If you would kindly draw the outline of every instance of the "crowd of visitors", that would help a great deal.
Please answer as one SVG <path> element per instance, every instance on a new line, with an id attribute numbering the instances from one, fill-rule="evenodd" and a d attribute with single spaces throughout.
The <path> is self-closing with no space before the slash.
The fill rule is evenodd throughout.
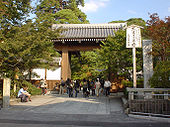
<path id="1" fill-rule="evenodd" d="M 108 96 L 110 93 L 111 82 L 107 79 L 106 80 L 97 78 L 96 80 L 89 80 L 83 79 L 82 81 L 80 80 L 72 80 L 68 78 L 65 82 L 61 77 L 60 88 L 59 94 L 60 92 L 60 94 L 64 94 L 64 90 L 66 90 L 66 94 L 67 93 L 69 97 L 77 97 L 77 96 L 79 92 L 79 91 L 83 90 L 83 97 L 89 97 L 91 94 L 91 96 L 95 96 L 99 97 L 99 94 L 104 94 L 102 95 Z"/>
<path id="2" fill-rule="evenodd" d="M 80 80 L 72 80 L 68 78 L 65 82 L 61 77 L 60 85 L 60 89 L 59 94 L 61 94 L 61 95 L 65 93 L 65 89 L 69 97 L 77 97 L 79 92 L 79 91 L 83 90 L 83 97 L 95 96 L 99 97 L 99 94 L 104 94 L 102 95 L 108 96 L 110 94 L 110 90 L 111 84 L 109 80 L 107 78 L 106 80 L 97 78 L 96 80 L 89 80 L 83 79 L 82 81 Z M 31 101 L 31 93 L 30 95 L 27 91 L 28 87 L 26 85 L 22 85 L 24 86 L 19 90 L 18 95 L 19 98 L 21 98 L 21 102 L 24 102 Z M 44 96 L 47 92 L 46 88 L 47 86 L 46 80 L 43 80 L 43 78 L 40 82 L 40 88 L 42 89 L 42 93 Z"/>

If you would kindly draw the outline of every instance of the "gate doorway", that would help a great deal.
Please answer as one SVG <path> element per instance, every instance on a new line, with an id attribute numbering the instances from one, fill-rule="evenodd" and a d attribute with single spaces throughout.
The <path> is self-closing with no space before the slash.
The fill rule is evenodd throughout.
<path id="1" fill-rule="evenodd" d="M 71 67 L 70 69 L 71 61 L 71 55 L 73 54 L 80 55 L 80 51 L 90 51 L 94 49 L 100 48 L 100 46 L 102 43 L 102 41 L 105 41 L 108 36 L 114 36 L 116 31 L 117 31 L 126 27 L 128 25 L 125 23 L 112 23 L 108 24 L 53 24 L 52 29 L 57 29 L 61 28 L 64 29 L 60 37 L 55 40 L 53 40 L 55 47 L 58 52 L 62 54 L 61 71 L 61 76 L 65 81 L 67 78 L 71 78 Z"/>

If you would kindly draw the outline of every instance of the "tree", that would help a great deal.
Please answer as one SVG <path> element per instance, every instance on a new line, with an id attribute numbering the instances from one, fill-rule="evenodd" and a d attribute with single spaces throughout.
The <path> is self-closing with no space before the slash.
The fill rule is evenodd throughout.
<path id="1" fill-rule="evenodd" d="M 38 67 L 44 67 L 48 68 L 57 65 L 52 62 L 53 58 L 51 57 L 56 56 L 56 52 L 53 46 L 53 42 L 50 40 L 57 37 L 59 32 L 57 31 L 53 31 L 52 32 L 51 27 L 48 23 L 44 22 L 34 22 L 33 24 L 31 20 L 26 20 L 25 17 L 29 12 L 31 8 L 30 7 L 30 1 L 28 0 L 15 0 L 11 1 L 3 2 L 0 5 L 2 5 L 1 11 L 4 12 L 0 15 L 1 27 L 0 32 L 1 36 L 0 51 L 0 66 L 1 68 L 0 72 L 1 76 L 5 76 L 14 79 L 16 74 L 19 76 L 21 75 L 21 77 L 24 71 Z"/>
<path id="2" fill-rule="evenodd" d="M 144 27 L 146 26 L 146 22 L 141 18 L 131 18 L 125 21 L 124 20 L 112 21 L 109 23 L 122 23 L 127 22 L 128 27 L 129 26 L 133 24 L 136 25 Z"/>
<path id="3" fill-rule="evenodd" d="M 5 62 L 7 58 L 5 58 L 6 56 L 6 54 L 3 54 L 3 49 L 2 51 L 3 46 L 1 45 L 7 44 L 7 42 L 13 38 L 15 34 L 14 26 L 15 28 L 20 26 L 22 22 L 24 22 L 25 17 L 29 12 L 31 8 L 30 5 L 30 0 L 12 0 L 5 0 L 7 1 L 1 0 L 0 3 L 0 36 L 0 46 L 1 44 L 0 51 L 0 66 L 4 66 L 4 60 Z M 8 50 L 9 50 L 9 47 L 4 46 L 5 49 Z M 1 70 L 1 74 L 4 73 L 2 68 Z M 8 70 L 11 71 L 13 70 Z M 7 66 L 6 68 L 8 68 Z"/>
<path id="4" fill-rule="evenodd" d="M 149 82 L 151 86 L 151 87 L 164 88 L 170 87 L 169 84 L 169 78 L 170 72 L 169 68 L 170 62 L 169 64 L 170 48 L 170 42 L 169 44 L 170 36 L 170 18 L 169 16 L 164 19 L 165 20 L 160 19 L 157 13 L 155 13 L 150 15 L 150 20 L 147 21 L 147 27 L 145 33 L 147 38 L 152 39 L 152 50 L 151 54 L 153 55 L 154 63 L 154 73 L 152 77 L 150 78 Z"/>
<path id="5" fill-rule="evenodd" d="M 105 43 L 104 41 L 102 46 L 101 44 L 101 49 L 98 50 L 99 55 L 98 58 L 99 61 L 98 62 L 100 67 L 105 70 L 105 73 L 109 75 L 107 76 L 111 79 L 113 79 L 112 75 L 114 78 L 118 78 L 118 76 L 121 76 L 130 77 L 129 75 L 130 71 L 132 68 L 132 55 L 131 50 L 127 49 L 126 48 L 126 40 L 125 31 L 121 30 L 117 31 L 119 32 L 116 32 L 114 37 L 108 37 Z"/>
<path id="6" fill-rule="evenodd" d="M 0 0 L 0 12 L 1 12 L 0 14 L 1 28 L 4 28 L 4 26 L 8 26 L 9 24 L 13 25 L 20 24 L 25 17 L 26 19 L 26 17 L 30 11 L 31 8 L 30 4 L 30 0 L 7 0 L 3 1 L 5 0 Z"/>
<path id="7" fill-rule="evenodd" d="M 132 25 L 132 24 L 144 27 L 146 26 L 146 22 L 141 18 L 131 18 L 126 21 L 128 26 Z"/>
<path id="8" fill-rule="evenodd" d="M 64 0 L 66 1 L 60 0 L 59 1 L 53 0 L 40 0 L 40 4 L 35 9 L 37 17 L 37 21 L 42 22 L 47 22 L 53 24 L 55 23 L 60 24 L 58 23 L 63 24 L 80 23 L 89 23 L 87 19 L 86 21 L 86 15 L 82 12 L 81 11 L 78 7 L 78 5 L 84 6 L 84 0 Z"/>
<path id="9" fill-rule="evenodd" d="M 84 52 L 81 52 L 81 57 L 72 56 L 71 68 L 72 72 L 72 78 L 75 79 L 81 79 L 81 80 L 85 78 L 85 79 L 89 78 L 87 79 L 93 79 L 97 77 L 100 73 L 101 72 L 97 71 L 98 67 L 97 69 L 97 55 L 98 55 L 96 51 L 88 51 Z"/>
<path id="10" fill-rule="evenodd" d="M 158 88 L 170 88 L 169 78 L 170 74 L 170 62 L 168 61 L 162 61 L 158 63 L 154 69 L 154 73 L 152 77 L 149 79 L 149 83 L 151 87 Z"/>
<path id="11" fill-rule="evenodd" d="M 170 16 L 169 16 L 163 20 L 160 19 L 157 13 L 153 13 L 155 14 L 150 15 L 150 20 L 147 21 L 146 35 L 150 40 L 151 38 L 153 42 L 152 45 L 152 55 L 156 58 L 161 60 L 162 61 L 167 61 L 169 60 L 170 50 L 170 42 L 169 44 L 170 36 Z"/>
<path id="12" fill-rule="evenodd" d="M 53 65 L 54 66 L 53 60 L 52 56 L 56 56 L 56 52 L 51 41 L 52 36 L 56 36 L 57 33 L 48 28 L 44 27 L 44 25 L 41 26 L 41 27 L 36 24 L 31 22 L 27 22 L 27 23 L 23 25 L 20 27 L 13 27 L 10 31 L 14 33 L 10 35 L 13 37 L 5 39 L 3 43 L 0 43 L 0 48 L 1 52 L 0 59 L 1 59 L 0 64 L 1 69 L 0 72 L 3 76 L 14 78 L 14 76 L 17 73 L 18 76 L 22 76 L 24 72 L 30 69 L 33 69 L 37 67 L 44 67 L 48 68 Z"/>
<path id="13" fill-rule="evenodd" d="M 5 0 L 0 0 L 0 41 L 1 43 L 4 39 L 5 38 L 9 38 L 10 34 L 10 31 L 13 26 L 20 26 L 21 23 L 24 22 L 25 17 L 27 16 L 31 8 L 30 5 L 30 0 L 9 0 L 3 1 Z"/>
<path id="14" fill-rule="evenodd" d="M 73 79 L 76 78 L 95 78 L 99 76 L 104 77 L 104 78 L 108 77 L 112 80 L 117 78 L 120 76 L 122 76 L 126 78 L 131 79 L 130 76 L 132 72 L 132 50 L 126 48 L 126 36 L 125 31 L 121 30 L 117 32 L 116 32 L 114 37 L 111 37 L 111 36 L 107 38 L 106 42 L 103 42 L 100 49 L 99 49 L 92 51 L 85 52 L 81 52 L 81 56 L 79 59 L 73 57 L 72 60 L 72 67 Z M 141 53 L 143 52 L 137 51 L 137 70 L 140 71 L 142 70 L 142 60 Z"/>

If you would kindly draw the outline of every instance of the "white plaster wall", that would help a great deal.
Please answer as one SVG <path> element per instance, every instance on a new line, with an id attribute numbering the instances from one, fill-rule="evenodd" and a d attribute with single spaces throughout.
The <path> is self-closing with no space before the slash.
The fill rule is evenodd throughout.
<path id="1" fill-rule="evenodd" d="M 39 78 L 35 77 L 31 78 L 37 80 L 44 79 L 45 79 L 45 69 L 34 69 L 31 71 L 36 73 L 41 77 Z"/>
<path id="2" fill-rule="evenodd" d="M 61 67 L 57 68 L 57 69 L 53 71 L 51 70 L 47 70 L 47 80 L 60 80 L 61 78 Z"/>
<path id="3" fill-rule="evenodd" d="M 47 80 L 60 80 L 61 78 L 61 67 L 57 68 L 56 69 L 52 71 L 53 70 L 47 70 Z M 33 72 L 37 73 L 40 77 L 40 78 L 35 77 L 31 79 L 37 80 L 44 79 L 45 79 L 45 69 L 33 69 Z"/>

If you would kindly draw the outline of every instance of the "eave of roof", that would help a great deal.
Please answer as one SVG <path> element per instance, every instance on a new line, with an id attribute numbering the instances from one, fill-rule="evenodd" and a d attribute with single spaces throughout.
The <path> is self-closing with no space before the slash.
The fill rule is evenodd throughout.
<path id="1" fill-rule="evenodd" d="M 52 25 L 52 29 L 60 29 L 58 28 L 65 29 L 61 32 L 61 36 L 55 40 L 54 41 L 86 41 L 90 41 L 90 39 L 98 41 L 101 40 L 105 40 L 108 36 L 112 36 L 116 35 L 114 34 L 117 30 L 125 28 L 127 25 L 127 23 L 110 23 L 108 24 L 54 24 Z"/>

